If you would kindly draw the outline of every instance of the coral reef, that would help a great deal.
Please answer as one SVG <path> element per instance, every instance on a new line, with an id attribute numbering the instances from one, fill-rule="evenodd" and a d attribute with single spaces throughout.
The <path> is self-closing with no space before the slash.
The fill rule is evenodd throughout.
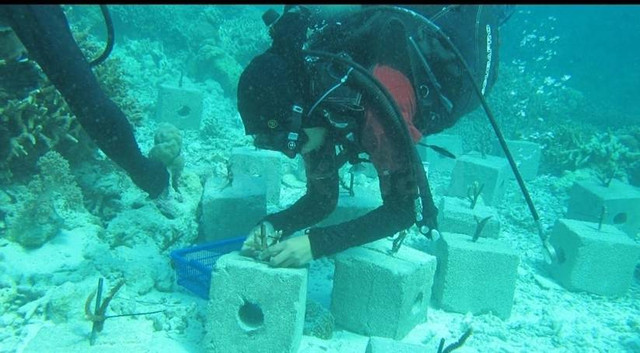
<path id="1" fill-rule="evenodd" d="M 7 234 L 9 238 L 28 248 L 39 247 L 53 237 L 64 227 L 68 225 L 66 219 L 74 213 L 83 211 L 83 197 L 80 189 L 75 182 L 73 177 L 70 173 L 69 164 L 60 154 L 52 150 L 41 157 L 37 164 L 40 171 L 27 186 L 27 192 L 22 194 L 16 213 L 7 218 L 8 229 Z"/>
<path id="2" fill-rule="evenodd" d="M 326 340 L 331 339 L 335 325 L 335 321 L 333 316 L 330 311 L 317 302 L 311 299 L 307 299 L 305 314 L 305 321 L 303 330 L 303 334 L 309 336 L 314 336 Z"/>
<path id="3" fill-rule="evenodd" d="M 154 139 L 155 146 L 150 150 L 149 155 L 151 159 L 160 161 L 168 168 L 172 179 L 172 185 L 177 191 L 178 185 L 178 181 L 182 173 L 185 162 L 184 157 L 181 153 L 182 149 L 182 135 L 179 129 L 173 125 L 168 123 L 161 123 L 158 127 Z"/>

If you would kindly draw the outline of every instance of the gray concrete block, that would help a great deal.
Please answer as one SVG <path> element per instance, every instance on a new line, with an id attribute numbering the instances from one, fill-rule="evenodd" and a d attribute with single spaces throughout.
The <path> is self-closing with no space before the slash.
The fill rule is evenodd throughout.
<path id="1" fill-rule="evenodd" d="M 640 235 L 640 189 L 615 179 L 613 179 L 608 187 L 597 181 L 579 181 L 575 183 L 570 191 L 570 198 L 566 218 L 574 219 L 592 222 L 599 222 L 604 207 L 604 211 L 603 223 L 612 224 L 625 232 L 633 239 L 639 239 Z"/>
<path id="2" fill-rule="evenodd" d="M 455 165 L 456 159 L 448 158 L 428 147 L 420 145 L 417 145 L 418 152 L 423 162 L 428 162 L 430 170 L 451 172 Z M 461 136 L 441 133 L 424 137 L 420 142 L 444 148 L 458 157 L 463 154 L 463 148 Z"/>
<path id="3" fill-rule="evenodd" d="M 519 262 L 519 258 L 516 252 L 505 243 L 499 240 L 488 238 L 481 238 L 476 242 L 472 242 L 471 236 L 454 233 L 441 233 L 442 237 L 436 243 L 435 252 L 438 262 L 433 289 L 433 298 L 435 303 L 444 310 L 462 313 L 470 312 L 476 314 L 492 313 L 501 319 L 507 319 L 510 315 L 512 307 Z"/>
<path id="4" fill-rule="evenodd" d="M 599 231 L 597 223 L 566 219 L 558 219 L 555 224 L 549 240 L 556 250 L 559 260 L 557 264 L 550 265 L 550 271 L 553 277 L 569 290 L 584 291 L 604 295 L 624 295 L 633 281 L 633 274 L 640 255 L 640 246 L 632 241 L 621 231 L 613 226 L 604 224 Z"/>
<path id="5" fill-rule="evenodd" d="M 401 339 L 418 324 L 425 322 L 436 263 L 435 257 L 403 245 L 394 256 L 387 253 L 392 243 L 386 239 L 366 245 L 349 249 L 336 255 L 331 307 L 337 325 L 356 333 L 368 336 L 377 336 Z"/>
<path id="6" fill-rule="evenodd" d="M 202 116 L 203 106 L 203 95 L 201 91 L 191 88 L 179 87 L 162 83 L 159 87 L 156 115 L 156 119 L 161 122 L 168 122 L 180 129 L 199 129 Z"/>
<path id="7" fill-rule="evenodd" d="M 293 353 L 297 352 L 302 338 L 306 300 L 308 269 L 276 268 L 240 255 L 236 251 L 220 257 L 212 274 L 210 296 L 206 327 L 207 333 L 204 340 L 204 351 L 208 353 L 270 353 L 274 352 Z"/>
<path id="8" fill-rule="evenodd" d="M 542 147 L 538 144 L 533 142 L 521 140 L 506 140 L 507 145 L 522 177 L 525 180 L 533 180 L 537 176 L 540 162 Z M 491 153 L 496 156 L 506 158 L 503 150 L 498 141 L 496 140 Z M 511 179 L 515 179 L 513 172 L 509 169 L 508 177 Z"/>
<path id="9" fill-rule="evenodd" d="M 439 230 L 443 232 L 466 234 L 472 237 L 475 233 L 477 228 L 477 222 L 487 217 L 491 217 L 485 225 L 480 234 L 481 237 L 490 238 L 499 238 L 501 226 L 498 214 L 495 209 L 482 204 L 480 199 L 472 210 L 469 200 L 456 197 L 448 197 L 444 196 L 439 205 L 438 222 Z"/>
<path id="10" fill-rule="evenodd" d="M 319 226 L 326 226 L 333 225 L 352 220 L 365 214 L 373 210 L 382 205 L 380 198 L 370 194 L 360 192 L 353 196 L 342 193 L 339 196 L 338 203 L 335 210 L 326 218 L 317 224 Z"/>
<path id="11" fill-rule="evenodd" d="M 453 170 L 449 187 L 447 193 L 448 196 L 466 197 L 470 185 L 476 181 L 484 185 L 481 196 L 486 205 L 497 205 L 502 199 L 505 192 L 507 179 L 510 172 L 508 161 L 504 158 L 487 155 L 483 157 L 478 153 L 469 153 L 458 158 Z"/>
<path id="12" fill-rule="evenodd" d="M 256 149 L 252 147 L 238 147 L 232 149 L 230 158 L 231 170 L 234 178 L 239 175 L 261 176 L 265 179 L 267 194 L 267 202 L 275 205 L 279 205 L 281 184 L 283 174 L 282 155 L 280 152 Z"/>
<path id="13" fill-rule="evenodd" d="M 267 214 L 266 201 L 266 185 L 263 178 L 240 175 L 233 177 L 233 181 L 230 185 L 210 177 L 205 184 L 202 200 L 202 213 L 200 221 L 202 232 L 199 241 L 213 241 L 247 235 L 252 228 Z"/>
<path id="14" fill-rule="evenodd" d="M 368 343 L 365 353 L 414 353 L 425 352 L 429 351 L 428 347 L 421 345 L 402 342 L 393 339 L 381 337 L 371 337 Z"/>

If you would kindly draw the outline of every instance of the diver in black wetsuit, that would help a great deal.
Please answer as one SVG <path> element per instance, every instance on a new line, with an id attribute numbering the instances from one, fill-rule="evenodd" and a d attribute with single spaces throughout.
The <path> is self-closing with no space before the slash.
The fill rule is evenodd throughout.
<path id="1" fill-rule="evenodd" d="M 318 19 L 312 9 L 299 6 L 286 6 L 283 16 L 267 12 L 263 17 L 274 43 L 266 52 L 254 58 L 241 75 L 238 87 L 238 108 L 247 134 L 254 135 L 256 147 L 280 151 L 292 158 L 301 153 L 304 159 L 307 176 L 307 192 L 302 198 L 283 211 L 268 215 L 253 230 L 243 246 L 243 253 L 253 256 L 259 233 L 271 237 L 288 236 L 298 230 L 312 226 L 334 210 L 338 200 L 339 180 L 338 170 L 345 162 L 358 163 L 360 153 L 368 154 L 378 173 L 383 202 L 380 207 L 356 219 L 332 226 L 308 228 L 303 236 L 291 238 L 269 247 L 267 253 L 273 266 L 302 266 L 314 259 L 392 235 L 416 223 L 422 233 L 429 237 L 437 230 L 437 213 L 427 181 L 413 145 L 423 136 L 440 132 L 480 104 L 461 72 L 463 68 L 446 44 L 426 22 L 425 18 L 434 23 L 450 38 L 466 61 L 475 80 L 486 95 L 497 78 L 498 28 L 510 13 L 499 6 L 453 6 L 364 7 L 354 10 L 350 6 L 344 15 L 328 20 Z"/>
<path id="2" fill-rule="evenodd" d="M 60 92 L 83 128 L 105 154 L 126 171 L 136 185 L 155 198 L 168 187 L 169 177 L 168 171 L 162 163 L 143 156 L 135 139 L 132 128 L 125 115 L 102 90 L 89 65 L 72 36 L 62 9 L 57 5 L 1 5 L 0 10 L 0 22 L 10 26 L 28 51 L 29 56 L 37 62 L 49 79 Z"/>

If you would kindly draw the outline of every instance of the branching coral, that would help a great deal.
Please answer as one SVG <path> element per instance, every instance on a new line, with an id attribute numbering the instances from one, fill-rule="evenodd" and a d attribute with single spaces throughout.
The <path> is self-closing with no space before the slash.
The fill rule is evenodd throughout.
<path id="1" fill-rule="evenodd" d="M 41 174 L 35 176 L 28 186 L 27 191 L 21 198 L 17 213 L 8 217 L 8 237 L 26 247 L 39 247 L 59 232 L 65 224 L 65 216 L 70 212 L 82 210 L 83 204 L 81 192 L 70 172 L 68 163 L 58 152 L 51 151 L 39 158 L 38 165 Z"/>

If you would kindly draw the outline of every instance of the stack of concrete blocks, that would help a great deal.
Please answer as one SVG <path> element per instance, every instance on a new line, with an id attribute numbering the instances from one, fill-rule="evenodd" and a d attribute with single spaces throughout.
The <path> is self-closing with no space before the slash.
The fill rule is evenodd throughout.
<path id="1" fill-rule="evenodd" d="M 303 333 L 306 302 L 308 269 L 304 268 L 275 268 L 240 255 L 235 251 L 219 258 L 212 273 L 206 329 L 207 334 L 204 340 L 204 351 L 208 353 L 270 353 L 274 352 L 297 353 Z"/>
<path id="2" fill-rule="evenodd" d="M 283 173 L 282 160 L 282 154 L 276 151 L 264 150 L 259 150 L 252 147 L 238 147 L 232 149 L 230 159 L 231 171 L 234 178 L 238 175 L 247 175 L 264 177 L 267 189 L 267 202 L 274 205 L 278 205 L 280 200 L 280 192 Z"/>
<path id="3" fill-rule="evenodd" d="M 388 338 L 380 337 L 371 337 L 368 342 L 367 348 L 365 353 L 387 353 L 391 352 L 396 353 L 413 353 L 426 352 L 429 350 L 425 346 L 416 344 L 408 343 L 403 342 Z"/>
<path id="4" fill-rule="evenodd" d="M 469 186 L 476 182 L 484 185 L 481 196 L 486 205 L 494 205 L 499 204 L 505 194 L 506 184 L 510 170 L 508 161 L 504 158 L 489 155 L 483 156 L 474 152 L 462 156 L 458 158 L 452 172 L 450 184 L 447 192 L 448 196 L 467 197 Z"/>
<path id="5" fill-rule="evenodd" d="M 339 196 L 338 203 L 335 210 L 325 219 L 318 223 L 318 225 L 323 227 L 337 224 L 349 221 L 359 217 L 377 208 L 382 205 L 381 197 L 370 193 L 359 193 L 353 196 L 351 196 L 345 193 L 341 193 Z"/>
<path id="6" fill-rule="evenodd" d="M 333 282 L 331 309 L 337 325 L 353 332 L 367 336 L 376 336 L 401 339 L 417 325 L 425 321 L 427 312 L 436 265 L 435 257 L 403 245 L 396 254 L 390 256 L 391 242 L 387 240 L 381 240 L 376 242 L 347 250 L 335 256 L 335 270 Z"/>
<path id="7" fill-rule="evenodd" d="M 449 158 L 435 151 L 431 148 L 421 145 L 417 145 L 418 152 L 423 162 L 427 162 L 431 170 L 436 171 L 451 172 L 455 165 L 456 159 Z M 456 135 L 440 133 L 424 137 L 420 142 L 426 144 L 441 147 L 447 150 L 457 157 L 461 156 L 463 152 L 462 140 L 460 136 Z"/>
<path id="8" fill-rule="evenodd" d="M 488 217 L 490 217 L 480 233 L 480 237 L 492 238 L 496 239 L 500 237 L 501 224 L 497 213 L 494 208 L 489 207 L 482 204 L 482 200 L 478 200 L 474 208 L 471 208 L 471 204 L 470 200 L 456 197 L 451 197 L 443 196 L 439 205 L 438 222 L 439 230 L 444 232 L 474 235 L 478 226 L 479 222 Z"/>
<path id="9" fill-rule="evenodd" d="M 539 144 L 532 142 L 521 140 L 507 140 L 505 141 L 523 179 L 527 181 L 533 180 L 537 177 L 540 161 L 542 148 Z M 493 155 L 506 158 L 503 149 L 497 140 L 492 151 Z M 515 176 L 511 169 L 508 175 L 510 179 L 515 179 Z"/>
<path id="10" fill-rule="evenodd" d="M 245 175 L 234 175 L 232 184 L 210 177 L 205 184 L 202 200 L 201 233 L 200 241 L 213 241 L 248 235 L 249 231 L 267 214 L 266 196 L 267 190 L 264 178 Z"/>
<path id="11" fill-rule="evenodd" d="M 615 179 L 607 186 L 597 181 L 579 181 L 574 184 L 570 192 L 570 198 L 566 217 L 573 219 L 594 222 L 600 222 L 601 216 L 603 223 L 616 225 L 620 229 L 627 233 L 633 239 L 640 239 L 640 189 Z"/>
<path id="12" fill-rule="evenodd" d="M 599 223 L 567 219 L 558 219 L 555 224 L 549 241 L 556 251 L 559 260 L 550 266 L 550 272 L 565 288 L 575 291 L 585 291 L 602 295 L 625 295 L 633 279 L 634 270 L 640 255 L 640 245 L 634 242 L 620 230 L 611 225 L 604 224 L 598 229 Z"/>
<path id="13" fill-rule="evenodd" d="M 443 232 L 435 247 L 435 252 L 438 263 L 433 288 L 433 300 L 442 310 L 464 313 L 470 312 L 475 315 L 489 313 L 506 320 L 510 315 L 513 303 L 517 274 L 517 269 L 520 261 L 516 252 L 507 244 L 499 240 L 490 238 L 481 238 L 473 243 L 471 235 Z"/>
<path id="14" fill-rule="evenodd" d="M 190 129 L 195 130 L 199 129 L 202 116 L 203 106 L 203 95 L 201 91 L 191 88 L 179 87 L 162 83 L 159 88 L 156 117 L 158 121 L 170 123 L 180 129 Z"/>

